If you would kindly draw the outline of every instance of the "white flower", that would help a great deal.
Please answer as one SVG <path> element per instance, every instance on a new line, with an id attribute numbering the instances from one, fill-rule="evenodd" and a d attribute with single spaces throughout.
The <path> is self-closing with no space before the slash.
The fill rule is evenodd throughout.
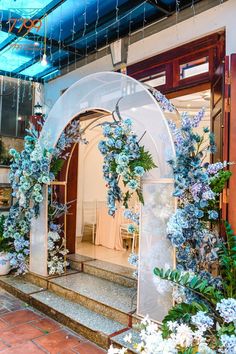
<path id="1" fill-rule="evenodd" d="M 205 342 L 201 342 L 198 346 L 198 352 L 201 354 L 217 354 L 216 351 L 215 351 L 208 347 L 208 346 Z"/>
<path id="2" fill-rule="evenodd" d="M 168 320 L 167 325 L 170 331 L 175 331 L 178 326 L 178 323 L 175 321 L 169 321 Z"/>
<path id="3" fill-rule="evenodd" d="M 176 340 L 176 344 L 181 346 L 182 347 L 189 347 L 192 345 L 194 337 L 193 336 L 193 332 L 189 326 L 184 324 L 180 324 L 176 329 L 175 340 Z"/>
<path id="4" fill-rule="evenodd" d="M 132 333 L 130 333 L 124 337 L 124 341 L 128 343 L 131 343 L 132 341 Z"/>
<path id="5" fill-rule="evenodd" d="M 125 348 L 120 349 L 112 347 L 114 346 L 112 344 L 108 350 L 107 354 L 123 354 L 127 353 L 127 349 Z"/>

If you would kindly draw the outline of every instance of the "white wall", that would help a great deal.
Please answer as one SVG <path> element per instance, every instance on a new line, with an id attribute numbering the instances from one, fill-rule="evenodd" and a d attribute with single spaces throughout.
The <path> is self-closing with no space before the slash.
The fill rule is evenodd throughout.
<path id="1" fill-rule="evenodd" d="M 199 38 L 222 29 L 226 30 L 226 54 L 236 53 L 235 25 L 236 5 L 236 0 L 229 0 L 200 14 L 146 38 L 129 46 L 128 59 L 128 64 L 132 64 L 139 61 Z M 81 78 L 89 74 L 96 72 L 113 70 L 111 56 L 108 55 L 89 64 L 77 69 L 50 82 L 45 85 L 45 104 L 49 110 L 60 95 L 62 89 L 68 88 L 68 87 Z"/>

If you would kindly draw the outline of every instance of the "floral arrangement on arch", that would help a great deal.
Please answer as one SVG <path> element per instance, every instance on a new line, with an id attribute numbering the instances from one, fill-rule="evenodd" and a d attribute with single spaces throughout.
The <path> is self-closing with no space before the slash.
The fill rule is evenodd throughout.
<path id="1" fill-rule="evenodd" d="M 133 130 L 133 123 L 130 118 L 122 119 L 119 109 L 119 99 L 112 115 L 114 121 L 102 123 L 104 140 L 100 140 L 98 147 L 101 153 L 104 157 L 103 170 L 103 175 L 108 189 L 107 194 L 108 213 L 113 216 L 117 209 L 117 202 L 125 206 L 124 217 L 132 222 L 128 227 L 128 232 L 133 233 L 137 230 L 139 223 L 139 213 L 130 208 L 129 201 L 135 192 L 140 202 L 144 203 L 141 184 L 141 177 L 147 172 L 156 167 L 151 155 L 140 143 L 145 133 L 139 139 Z M 137 268 L 138 263 L 138 255 L 135 253 L 131 253 L 128 262 Z M 122 193 L 121 182 L 126 190 Z M 134 273 L 134 277 L 137 277 L 137 269 Z"/>
<path id="2" fill-rule="evenodd" d="M 9 178 L 12 186 L 15 203 L 11 208 L 4 225 L 4 237 L 12 241 L 12 249 L 9 255 L 12 268 L 17 270 L 17 275 L 28 272 L 29 250 L 29 236 L 32 219 L 38 217 L 40 205 L 44 197 L 44 186 L 49 184 L 54 180 L 62 165 L 63 160 L 67 157 L 67 149 L 74 143 L 78 141 L 85 142 L 81 136 L 82 134 L 78 121 L 73 121 L 61 135 L 55 148 L 49 148 L 47 142 L 51 138 L 48 136 L 43 137 L 43 144 L 39 142 L 39 133 L 32 124 L 27 131 L 28 135 L 24 137 L 24 148 L 20 153 L 14 149 L 10 149 L 11 161 Z M 68 252 L 64 247 L 63 236 L 59 231 L 61 226 L 57 224 L 57 231 L 50 229 L 51 222 L 49 228 L 48 266 L 50 274 L 61 274 L 61 270 L 65 265 L 64 255 Z M 54 241 L 54 246 L 51 245 Z M 53 236 L 51 232 L 54 232 Z"/>
<path id="3" fill-rule="evenodd" d="M 177 286 L 193 293 L 197 295 L 197 300 L 190 303 L 183 301 L 174 305 L 169 311 L 163 320 L 162 324 L 158 325 L 150 320 L 148 316 L 142 320 L 140 325 L 137 326 L 134 335 L 130 332 L 124 336 L 124 340 L 128 348 L 134 348 L 137 353 L 148 354 L 216 354 L 220 353 L 225 354 L 235 354 L 236 350 L 236 243 L 236 238 L 230 225 L 226 221 L 225 225 L 226 231 L 226 241 L 222 240 L 218 245 L 217 253 L 219 264 L 219 273 L 221 277 L 221 288 L 211 284 L 202 276 L 196 273 L 177 270 L 166 270 L 158 268 L 154 269 L 154 275 L 162 281 L 173 287 Z M 111 346 L 107 354 L 123 354 L 127 352 L 127 348 L 120 349 Z"/>
<path id="4" fill-rule="evenodd" d="M 204 115 L 204 110 L 202 110 L 193 118 L 186 113 L 182 113 L 179 128 L 172 122 L 168 122 L 173 133 L 176 150 L 176 159 L 169 162 L 173 168 L 174 180 L 174 196 L 177 197 L 178 203 L 176 211 L 171 217 L 167 225 L 167 236 L 176 248 L 177 268 L 186 271 L 191 271 L 199 273 L 207 279 L 211 283 L 219 284 L 219 279 L 211 276 L 210 271 L 210 267 L 217 259 L 217 244 L 219 240 L 218 226 L 220 214 L 219 213 L 219 197 L 232 173 L 224 168 L 229 164 L 226 161 L 213 163 L 206 162 L 206 157 L 210 154 L 214 154 L 216 150 L 214 135 L 210 132 L 208 127 L 203 128 L 203 133 L 199 134 L 195 130 L 199 125 Z M 192 298 L 192 294 L 188 292 L 189 298 L 190 302 Z"/>
<path id="5" fill-rule="evenodd" d="M 130 118 L 122 119 L 118 106 L 120 99 L 116 106 L 115 112 L 112 113 L 113 121 L 111 122 L 106 122 L 101 124 L 103 128 L 103 135 L 105 139 L 100 141 L 98 147 L 104 158 L 103 175 L 108 187 L 107 197 L 108 211 L 110 215 L 114 215 L 117 208 L 115 202 L 122 203 L 124 207 L 128 209 L 129 205 L 129 201 L 133 194 L 136 193 L 140 202 L 144 204 L 141 185 L 141 178 L 144 174 L 146 172 L 156 167 L 151 155 L 143 146 L 140 146 L 140 142 L 143 136 L 139 139 L 133 130 L 133 123 Z M 123 193 L 120 186 L 120 182 L 122 182 L 127 191 Z"/>

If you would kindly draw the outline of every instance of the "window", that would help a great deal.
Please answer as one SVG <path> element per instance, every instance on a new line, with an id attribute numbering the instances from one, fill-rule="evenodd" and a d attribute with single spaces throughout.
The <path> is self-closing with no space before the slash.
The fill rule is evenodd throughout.
<path id="1" fill-rule="evenodd" d="M 29 119 L 32 114 L 32 91 L 33 93 L 32 83 L 26 81 L 13 79 L 11 78 L 2 77 L 1 82 L 0 90 L 1 94 L 0 99 L 0 135 L 19 137 L 23 137 L 25 134 L 25 130 L 28 124 Z"/>
<path id="2" fill-rule="evenodd" d="M 166 84 L 166 72 L 164 71 L 154 75 L 152 75 L 148 77 L 143 78 L 141 81 L 144 82 L 149 85 L 155 88 L 156 87 L 161 86 Z"/>
<path id="3" fill-rule="evenodd" d="M 205 57 L 185 63 L 181 65 L 180 66 L 180 79 L 184 79 L 186 78 L 193 77 L 193 76 L 208 72 L 209 70 L 209 61 L 208 57 Z"/>

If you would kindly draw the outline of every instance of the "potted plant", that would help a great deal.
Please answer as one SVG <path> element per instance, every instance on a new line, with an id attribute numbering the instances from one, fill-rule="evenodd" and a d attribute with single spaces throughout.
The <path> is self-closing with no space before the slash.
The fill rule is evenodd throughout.
<path id="1" fill-rule="evenodd" d="M 4 228 L 5 217 L 6 216 L 2 215 L 0 217 L 0 276 L 8 274 L 10 270 L 10 266 L 9 253 L 11 247 L 10 244 L 10 240 L 6 238 L 3 236 Z"/>

